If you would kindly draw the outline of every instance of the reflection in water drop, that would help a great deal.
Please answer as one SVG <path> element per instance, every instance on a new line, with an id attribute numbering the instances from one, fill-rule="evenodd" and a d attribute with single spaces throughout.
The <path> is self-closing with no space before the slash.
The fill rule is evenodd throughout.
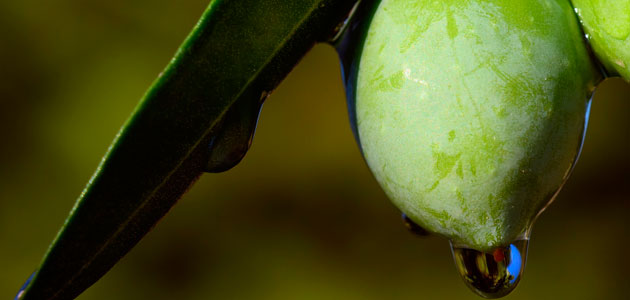
<path id="1" fill-rule="evenodd" d="M 419 236 L 427 236 L 431 234 L 428 231 L 411 220 L 407 215 L 403 213 L 402 216 L 402 220 L 406 228 L 411 232 Z"/>
<path id="2" fill-rule="evenodd" d="M 34 272 L 27 280 L 20 289 L 14 299 L 15 300 L 20 300 L 23 296 L 25 292 L 26 289 L 32 280 L 36 273 Z"/>
<path id="3" fill-rule="evenodd" d="M 526 261 L 528 243 L 528 239 L 525 239 L 516 241 L 508 246 L 495 249 L 492 253 L 487 253 L 468 248 L 458 247 L 451 242 L 451 250 L 458 270 L 462 278 L 468 287 L 476 293 L 485 298 L 497 298 L 505 296 L 511 292 L 518 284 L 522 276 Z"/>
<path id="4" fill-rule="evenodd" d="M 270 93 L 264 90 L 258 99 L 242 99 L 233 105 L 223 118 L 222 123 L 212 139 L 209 146 L 209 154 L 208 163 L 205 170 L 207 172 L 215 173 L 227 171 L 239 163 L 250 148 L 257 125 L 259 116 L 263 103 Z"/>
<path id="5" fill-rule="evenodd" d="M 346 17 L 341 23 L 337 25 L 333 32 L 332 36 L 325 42 L 327 42 L 333 45 L 335 45 L 338 41 L 343 35 L 348 25 L 352 19 L 361 1 L 356 1 L 353 7 Z"/>

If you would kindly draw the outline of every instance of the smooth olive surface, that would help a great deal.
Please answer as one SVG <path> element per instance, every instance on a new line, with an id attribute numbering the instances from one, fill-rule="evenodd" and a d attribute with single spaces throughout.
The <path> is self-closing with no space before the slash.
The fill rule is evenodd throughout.
<path id="1" fill-rule="evenodd" d="M 375 11 L 360 52 L 356 81 L 356 98 L 350 109 L 356 116 L 356 126 L 363 154 L 376 178 L 396 206 L 422 227 L 451 239 L 457 244 L 484 251 L 503 245 L 524 235 L 536 216 L 554 196 L 569 175 L 581 147 L 591 94 L 600 77 L 590 59 L 577 19 L 569 2 L 552 0 L 484 1 L 416 1 L 382 0 Z"/>
<path id="2" fill-rule="evenodd" d="M 630 0 L 571 0 L 581 21 L 587 37 L 594 51 L 610 73 L 614 75 L 620 75 L 630 82 Z"/>

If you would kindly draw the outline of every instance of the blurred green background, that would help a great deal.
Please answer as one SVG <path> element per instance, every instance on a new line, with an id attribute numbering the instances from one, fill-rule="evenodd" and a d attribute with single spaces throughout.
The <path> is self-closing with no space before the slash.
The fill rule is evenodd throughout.
<path id="1" fill-rule="evenodd" d="M 447 242 L 439 237 L 419 238 L 405 231 L 398 212 L 383 194 L 364 163 L 350 131 L 336 54 L 330 46 L 316 46 L 266 102 L 252 149 L 240 165 L 225 174 L 206 174 L 159 225 L 134 250 L 78 299 L 479 299 L 462 284 L 452 263 Z M 207 5 L 207 0 L 164 1 L 78 0 L 37 1 L 31 0 L 0 1 L 0 299 L 11 299 L 36 266 L 117 131 L 148 86 L 160 72 Z M 510 299 L 626 299 L 630 259 L 627 254 L 630 235 L 630 86 L 621 80 L 605 81 L 595 97 L 584 151 L 575 172 L 554 204 L 543 214 L 534 228 L 525 277 Z"/>

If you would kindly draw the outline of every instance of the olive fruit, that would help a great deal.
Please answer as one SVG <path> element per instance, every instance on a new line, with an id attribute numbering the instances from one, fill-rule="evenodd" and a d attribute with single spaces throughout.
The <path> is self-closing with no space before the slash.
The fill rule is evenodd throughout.
<path id="1" fill-rule="evenodd" d="M 348 98 L 351 122 L 364 157 L 377 180 L 395 205 L 421 227 L 446 237 L 458 246 L 489 252 L 526 236 L 535 218 L 553 198 L 566 180 L 581 149 L 592 92 L 601 77 L 592 61 L 573 9 L 568 0 L 456 0 L 422 1 L 381 0 L 362 19 L 362 23 L 350 28 L 347 39 L 357 45 L 339 45 Z"/>
<path id="2" fill-rule="evenodd" d="M 620 75 L 630 82 L 630 0 L 572 0 L 587 37 L 593 50 L 609 72 L 613 75 Z"/>

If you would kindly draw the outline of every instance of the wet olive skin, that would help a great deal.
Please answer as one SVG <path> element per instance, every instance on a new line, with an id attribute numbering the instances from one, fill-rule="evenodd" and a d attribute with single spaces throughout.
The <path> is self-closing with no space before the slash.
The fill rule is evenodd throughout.
<path id="1" fill-rule="evenodd" d="M 451 239 L 458 244 L 485 251 L 507 244 L 525 234 L 535 217 L 552 198 L 569 175 L 582 143 L 589 97 L 600 77 L 591 61 L 576 18 L 568 1 L 553 0 L 483 1 L 406 1 L 382 0 L 374 13 L 358 58 L 355 96 L 350 106 L 362 151 L 373 174 L 395 205 L 422 227 Z"/>
<path id="2" fill-rule="evenodd" d="M 630 81 L 630 0 L 571 0 L 580 19 L 589 42 L 597 56 L 611 75 L 621 75 L 625 80 Z"/>

